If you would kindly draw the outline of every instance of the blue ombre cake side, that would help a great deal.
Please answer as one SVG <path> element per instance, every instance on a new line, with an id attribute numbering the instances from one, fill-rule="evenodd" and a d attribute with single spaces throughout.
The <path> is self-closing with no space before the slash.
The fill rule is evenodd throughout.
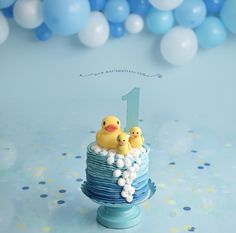
<path id="1" fill-rule="evenodd" d="M 101 201 L 113 204 L 132 203 L 138 202 L 146 199 L 149 193 L 148 183 L 149 175 L 148 171 L 149 167 L 149 153 L 150 149 L 147 145 L 143 145 L 139 151 L 135 150 L 130 155 L 126 156 L 122 156 L 111 150 L 108 151 L 104 150 L 96 150 L 96 143 L 91 143 L 87 148 L 87 158 L 86 162 L 87 166 L 86 170 L 87 188 L 87 193 L 89 197 L 98 201 Z M 125 186 L 133 189 L 132 194 L 133 199 L 128 201 L 124 197 L 125 193 L 124 190 Z M 126 163 L 127 159 L 131 161 L 131 164 L 124 163 L 124 165 L 117 169 L 117 161 L 123 159 Z M 115 176 L 114 175 L 117 170 L 120 170 L 121 175 Z M 113 163 L 108 163 L 108 159 L 112 156 L 113 158 Z M 120 179 L 129 184 L 120 182 Z M 129 175 L 133 176 L 131 180 L 128 176 Z M 127 177 L 124 176 L 126 170 Z M 126 191 L 130 193 L 130 190 Z"/>

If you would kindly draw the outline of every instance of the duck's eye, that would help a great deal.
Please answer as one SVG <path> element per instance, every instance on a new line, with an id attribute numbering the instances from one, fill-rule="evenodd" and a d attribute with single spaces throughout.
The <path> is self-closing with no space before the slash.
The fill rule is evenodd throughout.
<path id="1" fill-rule="evenodd" d="M 119 121 L 117 121 L 118 126 L 119 125 Z"/>
<path id="2" fill-rule="evenodd" d="M 139 134 L 139 132 L 135 133 L 138 134 Z"/>
<path id="3" fill-rule="evenodd" d="M 125 142 L 125 139 L 122 141 Z"/>
<path id="4" fill-rule="evenodd" d="M 106 124 L 104 120 L 103 125 L 105 125 Z"/>
<path id="5" fill-rule="evenodd" d="M 132 133 L 135 134 L 135 132 Z"/>

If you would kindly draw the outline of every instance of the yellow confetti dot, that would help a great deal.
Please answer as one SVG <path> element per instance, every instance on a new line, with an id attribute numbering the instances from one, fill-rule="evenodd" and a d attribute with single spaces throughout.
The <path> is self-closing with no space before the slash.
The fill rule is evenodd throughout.
<path id="1" fill-rule="evenodd" d="M 212 203 L 204 203 L 203 206 L 204 209 L 209 210 L 213 208 L 213 207 Z"/>
<path id="2" fill-rule="evenodd" d="M 17 229 L 21 231 L 24 231 L 26 229 L 26 225 L 24 223 L 21 223 L 17 224 Z"/>
<path id="3" fill-rule="evenodd" d="M 167 202 L 167 204 L 172 205 L 176 205 L 176 201 L 171 199 L 168 199 Z"/>
<path id="4" fill-rule="evenodd" d="M 208 187 L 207 190 L 207 192 L 211 193 L 215 192 L 215 189 L 212 187 Z"/>
<path id="5" fill-rule="evenodd" d="M 78 172 L 74 172 L 71 174 L 75 177 L 79 177 L 80 175 L 80 173 Z"/>
<path id="6" fill-rule="evenodd" d="M 197 158 L 196 163 L 201 164 L 205 163 L 204 162 L 204 160 L 202 159 L 198 159 Z"/>
<path id="7" fill-rule="evenodd" d="M 178 233 L 179 231 L 179 229 L 175 227 L 171 227 L 173 228 L 170 228 L 170 232 L 173 233 Z"/>
<path id="8" fill-rule="evenodd" d="M 183 229 L 186 231 L 189 231 L 192 227 L 188 225 L 184 225 Z"/>
<path id="9" fill-rule="evenodd" d="M 146 209 L 148 209 L 150 206 L 148 201 L 146 201 L 143 203 L 143 207 Z"/>
<path id="10" fill-rule="evenodd" d="M 48 233 L 51 232 L 51 227 L 47 226 L 45 226 L 42 228 L 42 232 Z"/>
<path id="11" fill-rule="evenodd" d="M 55 181 L 51 178 L 48 178 L 47 181 L 49 183 L 53 183 Z"/>
<path id="12" fill-rule="evenodd" d="M 162 183 L 158 183 L 160 184 L 157 184 L 158 188 L 165 188 L 166 185 Z"/>
<path id="13" fill-rule="evenodd" d="M 59 199 L 63 196 L 59 193 L 55 193 L 54 196 L 56 199 Z"/>
<path id="14" fill-rule="evenodd" d="M 81 214 L 86 214 L 87 213 L 87 209 L 83 208 L 80 208 L 79 211 Z"/>

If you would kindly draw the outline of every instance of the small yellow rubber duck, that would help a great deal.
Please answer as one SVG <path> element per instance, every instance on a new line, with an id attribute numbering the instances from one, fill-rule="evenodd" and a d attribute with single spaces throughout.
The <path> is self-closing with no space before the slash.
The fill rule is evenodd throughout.
<path id="1" fill-rule="evenodd" d="M 121 133 L 117 138 L 117 146 L 116 150 L 117 154 L 126 155 L 130 152 L 131 148 L 132 149 L 130 144 L 129 141 L 129 136 L 125 133 Z"/>
<path id="2" fill-rule="evenodd" d="M 117 136 L 123 132 L 120 127 L 120 121 L 117 117 L 113 116 L 108 116 L 104 118 L 101 124 L 101 129 L 97 132 L 96 137 L 96 144 L 100 146 L 107 149 L 116 149 L 117 143 Z"/>
<path id="3" fill-rule="evenodd" d="M 138 127 L 132 127 L 130 130 L 130 136 L 129 141 L 133 149 L 134 148 L 139 148 L 143 145 L 144 141 L 144 139 L 142 135 L 142 130 Z"/>

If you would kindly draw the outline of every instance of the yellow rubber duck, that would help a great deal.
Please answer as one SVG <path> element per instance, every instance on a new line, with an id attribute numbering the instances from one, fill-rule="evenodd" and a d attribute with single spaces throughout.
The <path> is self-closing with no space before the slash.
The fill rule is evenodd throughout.
<path id="1" fill-rule="evenodd" d="M 130 144 L 129 141 L 129 136 L 125 133 L 121 133 L 117 138 L 117 146 L 116 150 L 117 154 L 127 155 L 130 151 L 132 149 Z"/>
<path id="2" fill-rule="evenodd" d="M 108 116 L 104 118 L 101 124 L 101 129 L 97 132 L 96 137 L 96 144 L 103 148 L 110 149 L 116 149 L 117 143 L 117 136 L 123 132 L 120 127 L 120 121 L 117 117 L 113 116 Z"/>
<path id="3" fill-rule="evenodd" d="M 133 149 L 134 148 L 139 148 L 143 145 L 144 141 L 144 139 L 142 135 L 142 130 L 138 127 L 132 127 L 130 130 L 130 136 L 129 141 Z"/>

